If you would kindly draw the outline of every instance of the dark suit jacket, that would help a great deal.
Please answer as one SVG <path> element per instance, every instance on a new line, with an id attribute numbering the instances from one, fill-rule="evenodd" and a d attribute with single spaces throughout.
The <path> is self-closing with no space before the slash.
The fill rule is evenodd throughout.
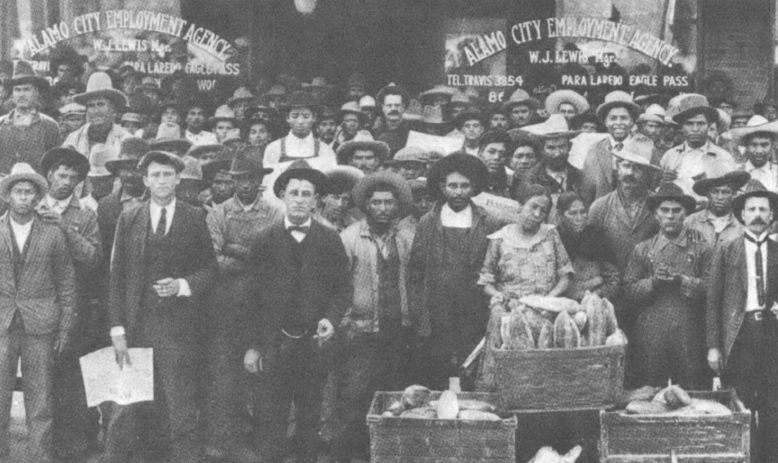
<path id="1" fill-rule="evenodd" d="M 288 309 L 298 276 L 292 264 L 292 250 L 282 218 L 260 231 L 252 248 L 249 262 L 254 272 L 253 294 L 249 296 L 257 304 L 250 304 L 247 327 L 248 344 L 263 349 L 273 346 L 280 335 L 283 311 Z M 315 330 L 319 320 L 326 317 L 335 327 L 339 324 L 350 301 L 351 288 L 346 251 L 338 233 L 313 220 L 305 241 L 309 240 L 303 260 L 299 290 L 303 292 L 301 299 L 309 328 Z"/>
<path id="2" fill-rule="evenodd" d="M 25 328 L 26 333 L 35 335 L 52 333 L 56 331 L 70 332 L 74 322 L 76 281 L 74 268 L 64 232 L 57 225 L 46 223 L 36 215 L 30 232 L 28 248 L 23 269 L 18 279 L 20 286 L 16 286 L 14 275 L 13 237 L 10 228 L 10 214 L 6 213 L 0 220 L 0 330 L 7 331 L 16 311 L 20 311 Z"/>
<path id="3" fill-rule="evenodd" d="M 721 243 L 717 249 L 710 269 L 707 296 L 707 310 L 706 335 L 708 348 L 716 348 L 721 349 L 725 362 L 729 355 L 744 319 L 746 306 L 748 274 L 744 239 L 742 237 Z M 768 310 L 778 299 L 778 243 L 768 239 L 767 285 L 766 304 Z"/>
<path id="4" fill-rule="evenodd" d="M 109 289 L 109 318 L 111 327 L 124 326 L 131 346 L 133 333 L 136 328 L 137 316 L 143 294 L 147 290 L 145 286 L 145 245 L 150 222 L 149 201 L 140 206 L 126 211 L 120 215 L 116 230 L 116 236 L 111 266 L 111 275 Z M 216 273 L 217 268 L 215 255 L 203 211 L 181 201 L 177 201 L 174 215 L 168 234 L 172 237 L 173 247 L 171 267 L 173 271 L 169 278 L 182 278 L 186 280 L 192 292 L 191 297 L 176 297 L 171 302 L 175 303 L 183 324 L 196 330 L 200 315 L 196 301 L 208 288 Z"/>

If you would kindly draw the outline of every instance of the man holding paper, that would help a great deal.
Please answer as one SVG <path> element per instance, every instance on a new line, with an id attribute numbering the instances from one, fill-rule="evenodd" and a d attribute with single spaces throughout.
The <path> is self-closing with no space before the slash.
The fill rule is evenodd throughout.
<path id="1" fill-rule="evenodd" d="M 114 415 L 114 419 L 129 424 L 135 424 L 136 430 L 110 424 L 106 446 L 108 461 L 115 462 L 129 461 L 131 453 L 138 449 L 127 446 L 140 441 L 144 449 L 159 453 L 170 447 L 169 462 L 186 463 L 198 461 L 202 447 L 198 430 L 198 380 L 203 371 L 198 367 L 203 360 L 199 350 L 202 340 L 198 338 L 202 316 L 198 301 L 215 275 L 216 259 L 204 214 L 198 209 L 175 199 L 175 188 L 179 181 L 184 162 L 173 154 L 161 151 L 151 151 L 140 160 L 139 169 L 144 172 L 144 183 L 150 192 L 150 200 L 121 214 L 117 225 L 111 268 L 109 313 L 112 339 L 117 362 L 121 368 L 132 363 L 127 346 L 153 348 L 155 390 L 153 403 L 131 404 Z M 170 434 L 169 438 L 163 434 L 168 427 Z"/>

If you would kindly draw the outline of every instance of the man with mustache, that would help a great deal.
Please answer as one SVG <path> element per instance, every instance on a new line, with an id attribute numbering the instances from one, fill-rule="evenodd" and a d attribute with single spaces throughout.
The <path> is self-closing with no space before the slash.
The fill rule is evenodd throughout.
<path id="1" fill-rule="evenodd" d="M 721 167 L 717 167 L 710 177 L 696 181 L 693 187 L 695 193 L 707 199 L 707 207 L 691 215 L 686 218 L 686 226 L 690 229 L 698 231 L 714 249 L 719 242 L 742 236 L 743 227 L 735 218 L 732 212 L 732 201 L 738 191 L 748 183 L 751 177 L 748 173 L 740 170 L 732 171 L 726 171 Z"/>
<path id="2" fill-rule="evenodd" d="M 560 114 L 553 114 L 546 122 L 533 126 L 525 127 L 525 131 L 533 135 L 541 149 L 541 161 L 528 172 L 526 184 L 537 184 L 545 187 L 555 201 L 559 194 L 568 191 L 575 191 L 579 190 L 580 172 L 567 162 L 571 145 L 570 139 L 579 133 L 570 130 L 566 119 Z M 555 216 L 553 209 L 551 216 Z"/>
<path id="3" fill-rule="evenodd" d="M 712 251 L 711 245 L 697 233 L 684 226 L 684 219 L 696 208 L 696 201 L 673 183 L 663 183 L 655 194 L 646 199 L 647 207 L 655 216 L 660 229 L 658 234 L 638 244 L 632 253 L 624 279 L 624 307 L 638 317 L 635 332 L 629 343 L 635 348 L 639 384 L 663 387 L 669 380 L 687 390 L 703 390 L 708 388 L 705 355 L 704 309 L 707 277 Z"/>
<path id="4" fill-rule="evenodd" d="M 453 153 L 436 162 L 428 173 L 427 182 L 429 191 L 438 202 L 432 210 L 420 219 L 414 240 L 409 267 L 409 306 L 410 320 L 419 338 L 415 355 L 417 363 L 415 369 L 418 383 L 436 390 L 446 390 L 451 376 L 459 376 L 459 368 L 485 334 L 488 315 L 488 300 L 477 283 L 488 245 L 488 236 L 503 227 L 504 223 L 473 203 L 470 199 L 486 190 L 489 180 L 489 171 L 480 159 L 464 153 Z"/>
<path id="5" fill-rule="evenodd" d="M 778 121 L 770 122 L 762 116 L 757 115 L 750 118 L 745 126 L 731 129 L 732 139 L 740 147 L 744 148 L 746 160 L 742 167 L 744 171 L 750 174 L 752 178 L 761 182 L 768 191 L 778 192 L 778 166 L 773 162 L 776 140 L 778 136 Z"/>
<path id="6" fill-rule="evenodd" d="M 22 162 L 27 163 L 37 168 L 44 153 L 51 149 L 60 145 L 60 128 L 56 121 L 50 117 L 40 112 L 42 106 L 41 93 L 49 89 L 49 82 L 43 77 L 37 76 L 29 63 L 21 60 L 16 62 L 12 77 L 7 83 L 7 87 L 11 89 L 13 102 L 15 106 L 11 112 L 0 118 L 0 173 L 7 174 L 15 163 Z"/>
<path id="7" fill-rule="evenodd" d="M 496 196 L 509 197 L 510 189 L 509 178 L 512 178 L 513 172 L 507 167 L 508 153 L 511 147 L 511 137 L 506 131 L 490 131 L 485 133 L 480 137 L 479 144 L 479 157 L 487 167 L 489 174 L 489 182 L 485 191 Z"/>
<path id="8" fill-rule="evenodd" d="M 380 90 L 376 97 L 377 103 L 381 105 L 381 118 L 377 121 L 373 131 L 376 140 L 385 142 L 390 147 L 390 158 L 400 149 L 406 145 L 407 140 L 410 129 L 409 124 L 403 119 L 403 115 L 410 100 L 410 95 L 402 88 L 392 83 Z"/>
<path id="9" fill-rule="evenodd" d="M 241 445 L 236 437 L 240 405 L 245 405 L 245 401 L 238 400 L 248 396 L 248 391 L 240 389 L 245 385 L 240 379 L 240 365 L 234 362 L 243 354 L 234 334 L 239 331 L 237 322 L 245 305 L 243 298 L 249 283 L 249 251 L 254 239 L 262 229 L 282 218 L 284 212 L 262 196 L 260 190 L 264 176 L 273 170 L 263 166 L 261 152 L 254 150 L 244 150 L 236 154 L 226 172 L 235 182 L 235 195 L 223 203 L 214 206 L 207 216 L 207 222 L 216 255 L 219 269 L 216 280 L 206 305 L 209 309 L 207 317 L 208 335 L 208 363 L 210 375 L 208 394 L 208 440 L 205 454 L 215 458 L 229 458 L 239 461 L 250 461 L 251 451 Z"/>
<path id="10" fill-rule="evenodd" d="M 660 164 L 663 170 L 663 181 L 672 181 L 681 187 L 685 193 L 694 196 L 699 202 L 703 199 L 693 192 L 693 185 L 696 180 L 710 176 L 709 172 L 719 163 L 723 164 L 723 168 L 728 171 L 735 170 L 735 164 L 731 154 L 724 149 L 710 142 L 708 138 L 709 125 L 718 123 L 719 115 L 717 110 L 709 105 L 706 97 L 698 94 L 685 94 L 672 99 L 666 113 L 674 122 L 680 126 L 685 139 L 684 143 L 667 151 L 662 157 Z"/>
<path id="11" fill-rule="evenodd" d="M 53 435 L 57 453 L 63 458 L 84 458 L 89 448 L 96 444 L 98 416 L 96 411 L 87 408 L 79 357 L 103 346 L 105 324 L 100 323 L 99 310 L 92 302 L 98 295 L 94 283 L 98 276 L 96 272 L 102 260 L 103 248 L 96 213 L 87 207 L 74 194 L 75 187 L 86 178 L 89 166 L 87 159 L 77 151 L 69 148 L 54 148 L 46 153 L 41 161 L 41 171 L 45 173 L 49 186 L 48 191 L 36 208 L 43 220 L 56 225 L 64 232 L 76 272 L 76 315 L 70 349 L 56 360 L 53 381 L 55 402 Z"/>
<path id="12" fill-rule="evenodd" d="M 615 153 L 620 152 L 630 142 L 634 139 L 643 140 L 651 140 L 642 135 L 632 135 L 633 126 L 640 114 L 641 110 L 640 106 L 633 102 L 630 95 L 621 91 L 615 91 L 606 95 L 604 103 L 599 106 L 596 111 L 597 117 L 607 128 L 609 136 L 593 145 L 587 153 L 582 171 L 581 186 L 581 196 L 588 204 L 592 204 L 595 200 L 613 191 L 617 186 L 617 160 Z M 647 186 L 651 189 L 658 184 L 659 174 L 652 171 L 648 171 L 649 176 Z M 655 149 L 651 152 L 650 163 L 658 167 L 661 154 Z"/>
<path id="13" fill-rule="evenodd" d="M 408 385 L 400 383 L 403 348 L 403 327 L 409 326 L 406 284 L 406 273 L 414 235 L 409 230 L 398 228 L 398 219 L 410 209 L 413 202 L 411 191 L 405 179 L 391 171 L 367 175 L 354 187 L 354 201 L 366 217 L 348 227 L 341 236 L 349 261 L 349 272 L 353 289 L 352 303 L 340 323 L 340 347 L 336 370 L 336 388 L 339 393 L 333 420 L 338 430 L 332 444 L 332 455 L 335 462 L 348 463 L 352 457 L 369 458 L 369 438 L 364 419 L 376 391 L 401 390 Z"/>
<path id="14" fill-rule="evenodd" d="M 719 374 L 725 387 L 732 387 L 752 414 L 751 431 L 751 457 L 753 462 L 762 463 L 774 461 L 778 451 L 778 380 L 778 322 L 776 318 L 778 295 L 778 243 L 768 238 L 770 225 L 774 222 L 778 200 L 778 194 L 760 188 L 756 188 L 733 199 L 733 215 L 746 227 L 740 237 L 721 243 L 716 250 L 710 270 L 707 298 L 707 330 L 708 364 L 712 370 Z"/>

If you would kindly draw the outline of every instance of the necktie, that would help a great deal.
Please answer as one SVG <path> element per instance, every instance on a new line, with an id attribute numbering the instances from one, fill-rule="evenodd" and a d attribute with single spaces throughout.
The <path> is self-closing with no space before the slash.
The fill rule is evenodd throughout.
<path id="1" fill-rule="evenodd" d="M 756 275 L 756 284 L 758 301 L 759 307 L 764 307 L 765 303 L 765 280 L 763 272 L 763 263 L 761 251 L 761 247 L 767 240 L 758 241 L 747 234 L 745 234 L 746 239 L 752 242 L 756 245 L 755 259 Z"/>
<path id="2" fill-rule="evenodd" d="M 159 236 L 164 236 L 166 233 L 167 224 L 166 213 L 166 208 L 162 208 L 160 212 L 160 217 L 157 226 L 155 235 Z"/>
<path id="3" fill-rule="evenodd" d="M 288 227 L 288 230 L 290 233 L 294 231 L 300 232 L 304 234 L 308 233 L 310 229 L 310 226 L 299 226 L 293 225 Z"/>
<path id="4" fill-rule="evenodd" d="M 619 142 L 614 145 L 614 149 L 616 152 L 620 152 L 623 149 L 624 145 L 623 143 Z"/>

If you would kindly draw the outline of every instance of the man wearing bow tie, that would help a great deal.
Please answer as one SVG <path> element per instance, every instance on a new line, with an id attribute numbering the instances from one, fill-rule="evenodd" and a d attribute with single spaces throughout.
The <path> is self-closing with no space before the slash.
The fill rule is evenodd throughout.
<path id="1" fill-rule="evenodd" d="M 708 365 L 722 376 L 722 382 L 728 387 L 733 387 L 755 419 L 751 423 L 752 461 L 759 463 L 773 461 L 778 452 L 778 352 L 778 305 L 778 243 L 768 238 L 770 224 L 774 221 L 778 199 L 778 194 L 761 189 L 743 194 L 733 199 L 733 214 L 746 228 L 741 237 L 719 244 L 710 271 L 707 299 L 707 331 Z"/>
<path id="2" fill-rule="evenodd" d="M 249 261 L 256 276 L 249 286 L 254 292 L 246 297 L 248 312 L 245 324 L 248 349 L 243 357 L 246 371 L 258 375 L 261 381 L 263 398 L 257 402 L 260 424 L 259 442 L 263 445 L 263 462 L 282 463 L 284 456 L 284 444 L 290 405 L 295 405 L 298 446 L 298 463 L 315 463 L 317 438 L 323 387 L 328 369 L 325 360 L 334 331 L 334 323 L 341 320 L 351 299 L 350 279 L 347 268 L 347 256 L 339 234 L 311 218 L 319 197 L 323 192 L 328 178 L 320 171 L 310 168 L 305 161 L 297 161 L 280 175 L 274 185 L 274 193 L 285 202 L 286 216 L 258 233 Z"/>

